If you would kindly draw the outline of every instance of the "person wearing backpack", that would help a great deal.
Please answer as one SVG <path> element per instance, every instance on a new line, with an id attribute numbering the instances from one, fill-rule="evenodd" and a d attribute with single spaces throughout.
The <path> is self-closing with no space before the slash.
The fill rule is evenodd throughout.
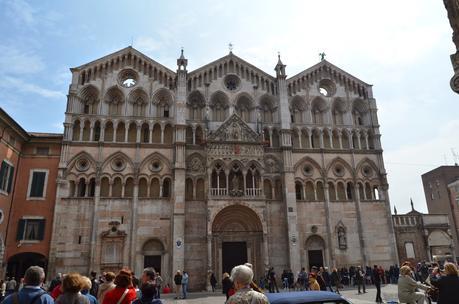
<path id="1" fill-rule="evenodd" d="M 45 274 L 43 268 L 36 266 L 31 266 L 26 270 L 24 280 L 25 285 L 21 290 L 10 295 L 3 300 L 0 304 L 54 304 L 54 300 L 46 291 L 41 288 L 42 282 L 43 284 L 45 278 Z"/>

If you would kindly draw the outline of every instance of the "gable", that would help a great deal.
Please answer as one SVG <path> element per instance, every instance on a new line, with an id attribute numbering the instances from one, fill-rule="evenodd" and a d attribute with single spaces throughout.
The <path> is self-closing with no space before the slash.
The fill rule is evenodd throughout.
<path id="1" fill-rule="evenodd" d="M 261 143 L 261 136 L 254 131 L 235 113 L 234 113 L 214 132 L 208 137 L 208 141 L 221 142 L 257 142 Z"/>

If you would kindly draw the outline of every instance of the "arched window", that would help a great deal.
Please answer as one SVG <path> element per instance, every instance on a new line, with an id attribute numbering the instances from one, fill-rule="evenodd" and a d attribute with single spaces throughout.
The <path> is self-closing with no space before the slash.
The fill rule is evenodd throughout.
<path id="1" fill-rule="evenodd" d="M 346 196 L 344 184 L 342 182 L 338 182 L 337 184 L 337 188 L 338 200 L 340 201 L 344 201 L 346 200 Z"/>
<path id="2" fill-rule="evenodd" d="M 346 105 L 345 101 L 340 98 L 336 98 L 333 103 L 332 110 L 333 119 L 333 123 L 336 125 L 343 125 L 344 123 L 344 114 L 346 111 Z"/>
<path id="3" fill-rule="evenodd" d="M 332 182 L 328 182 L 329 192 L 329 197 L 330 201 L 336 201 L 337 199 L 335 186 Z"/>
<path id="4" fill-rule="evenodd" d="M 113 87 L 109 89 L 105 95 L 105 101 L 108 105 L 108 114 L 111 115 L 121 115 L 125 113 L 123 113 L 124 99 L 124 95 L 122 91 L 116 87 Z"/>
<path id="5" fill-rule="evenodd" d="M 378 187 L 377 186 L 373 186 L 373 196 L 375 200 L 380 200 L 380 196 Z"/>
<path id="6" fill-rule="evenodd" d="M 216 92 L 211 96 L 210 107 L 212 111 L 212 120 L 214 121 L 221 122 L 225 120 L 227 115 L 228 109 L 228 97 L 223 92 L 219 91 L 217 92 Z"/>
<path id="7" fill-rule="evenodd" d="M 369 106 L 367 102 L 361 99 L 355 99 L 353 103 L 352 114 L 353 118 L 353 122 L 355 126 L 364 126 L 369 124 L 368 117 L 369 117 L 368 112 L 369 114 Z"/>
<path id="8" fill-rule="evenodd" d="M 274 107 L 274 102 L 271 97 L 270 97 L 266 95 L 261 98 L 260 104 L 261 118 L 263 123 L 271 123 L 275 122 L 274 119 L 275 108 Z"/>
<path id="9" fill-rule="evenodd" d="M 187 178 L 185 182 L 185 200 L 193 200 L 193 180 L 191 178 Z"/>
<path id="10" fill-rule="evenodd" d="M 122 182 L 120 177 L 115 177 L 114 181 L 113 179 L 112 192 L 112 197 L 120 198 L 122 195 Z"/>
<path id="11" fill-rule="evenodd" d="M 276 179 L 275 182 L 275 198 L 276 200 L 280 200 L 283 199 L 283 194 L 282 196 L 283 191 L 282 187 L 282 183 L 280 179 Z"/>
<path id="12" fill-rule="evenodd" d="M 93 132 L 93 141 L 98 141 L 100 140 L 101 130 L 101 125 L 99 121 L 96 121 L 94 125 Z"/>
<path id="13" fill-rule="evenodd" d="M 346 191 L 347 199 L 349 200 L 353 200 L 354 198 L 354 188 L 352 183 L 350 182 L 348 182 L 346 187 Z"/>
<path id="14" fill-rule="evenodd" d="M 242 96 L 237 100 L 236 105 L 236 111 L 243 121 L 248 122 L 252 122 L 252 117 L 251 119 L 252 114 L 252 110 L 253 106 L 252 105 L 252 101 L 246 96 Z"/>
<path id="15" fill-rule="evenodd" d="M 80 134 L 80 121 L 78 120 L 76 120 L 73 125 L 73 135 L 72 137 L 73 141 L 79 141 L 80 139 L 79 140 Z"/>
<path id="16" fill-rule="evenodd" d="M 303 123 L 304 121 L 304 113 L 306 109 L 307 108 L 306 103 L 303 98 L 299 96 L 294 96 L 291 102 L 291 112 L 292 122 L 295 123 Z"/>
<path id="17" fill-rule="evenodd" d="M 105 124 L 104 135 L 104 141 L 107 142 L 113 142 L 113 138 L 114 132 L 113 123 L 110 121 L 109 121 Z"/>
<path id="18" fill-rule="evenodd" d="M 295 187 L 296 199 L 297 201 L 302 200 L 304 200 L 303 191 L 303 186 L 301 182 L 299 181 L 295 181 Z"/>
<path id="19" fill-rule="evenodd" d="M 315 124 L 324 124 L 325 122 L 325 115 L 327 108 L 326 101 L 321 98 L 316 98 L 312 103 L 312 107 L 311 107 L 313 122 Z"/>
<path id="20" fill-rule="evenodd" d="M 161 143 L 161 128 L 160 124 L 155 124 L 153 128 L 152 135 L 152 142 L 155 143 Z"/>
<path id="21" fill-rule="evenodd" d="M 149 143 L 150 139 L 149 125 L 147 123 L 143 123 L 141 129 L 141 139 L 142 143 Z"/>
<path id="22" fill-rule="evenodd" d="M 278 148 L 280 145 L 279 133 L 278 133 L 277 129 L 273 129 L 272 132 L 272 147 Z"/>
<path id="23" fill-rule="evenodd" d="M 148 184 L 147 179 L 142 177 L 142 178 L 139 179 L 139 190 L 138 195 L 140 198 L 144 198 L 148 197 Z"/>
<path id="24" fill-rule="evenodd" d="M 101 182 L 100 196 L 103 197 L 109 197 L 109 190 L 110 186 L 108 177 L 102 177 Z"/>
<path id="25" fill-rule="evenodd" d="M 364 200 L 365 198 L 364 190 L 364 186 L 360 183 L 357 185 L 359 185 L 358 190 L 359 192 L 359 196 L 360 200 Z"/>
<path id="26" fill-rule="evenodd" d="M 78 185 L 78 197 L 85 197 L 86 195 L 86 182 L 84 178 L 80 178 Z"/>
<path id="27" fill-rule="evenodd" d="M 314 185 L 311 181 L 307 181 L 305 185 L 306 196 L 306 200 L 309 201 L 314 201 L 316 199 L 315 196 Z"/>
<path id="28" fill-rule="evenodd" d="M 171 109 L 173 101 L 172 98 L 171 94 L 169 90 L 162 88 L 164 89 L 161 89 L 155 94 L 153 98 L 153 102 L 156 106 L 156 117 L 163 117 L 165 118 L 172 117 L 172 113 Z"/>
<path id="29" fill-rule="evenodd" d="M 146 92 L 142 89 L 141 88 L 137 88 L 130 93 L 129 98 L 129 102 L 132 106 L 132 115 L 135 116 L 142 116 L 140 117 L 146 116 L 146 109 L 148 102 L 148 96 Z"/>
<path id="30" fill-rule="evenodd" d="M 371 200 L 373 199 L 372 194 L 372 192 L 371 187 L 369 183 L 365 183 L 365 196 L 366 200 Z"/>
<path id="31" fill-rule="evenodd" d="M 119 122 L 117 126 L 116 133 L 116 142 L 125 142 L 125 124 L 123 122 Z"/>
<path id="32" fill-rule="evenodd" d="M 132 121 L 129 125 L 128 134 L 128 142 L 133 143 L 137 142 L 136 141 L 137 135 L 137 127 L 135 123 L 133 122 Z"/>
<path id="33" fill-rule="evenodd" d="M 80 113 L 89 114 L 97 114 L 97 112 L 99 104 L 99 92 L 97 88 L 91 85 L 88 85 L 81 90 L 80 96 L 82 103 L 82 112 Z"/>
<path id="34" fill-rule="evenodd" d="M 197 126 L 195 132 L 195 143 L 199 145 L 203 143 L 204 140 L 203 131 L 201 127 L 202 126 Z"/>
<path id="35" fill-rule="evenodd" d="M 75 195 L 75 182 L 73 181 L 69 181 L 69 192 L 68 197 L 74 197 Z"/>
<path id="36" fill-rule="evenodd" d="M 170 196 L 171 190 L 171 182 L 169 178 L 165 178 L 163 181 L 162 192 L 162 197 L 167 198 L 171 197 Z"/>
<path id="37" fill-rule="evenodd" d="M 204 179 L 198 179 L 196 183 L 196 200 L 205 200 L 205 188 Z"/>
<path id="38" fill-rule="evenodd" d="M 95 193 L 95 189 L 96 185 L 95 178 L 91 178 L 89 183 L 88 196 L 90 197 L 94 197 Z"/>
<path id="39" fill-rule="evenodd" d="M 171 125 L 167 124 L 164 129 L 164 143 L 167 144 L 172 144 L 173 142 L 173 130 Z"/>
<path id="40" fill-rule="evenodd" d="M 320 181 L 319 180 L 316 184 L 316 188 L 317 200 L 322 202 L 325 201 L 325 195 L 323 183 Z"/>
<path id="41" fill-rule="evenodd" d="M 90 141 L 90 128 L 91 130 L 90 124 L 91 126 L 90 121 L 86 120 L 84 123 L 83 134 L 83 141 Z"/>
<path id="42" fill-rule="evenodd" d="M 124 193 L 124 197 L 133 197 L 133 186 L 134 188 L 133 178 L 130 177 L 126 179 Z"/>
<path id="43" fill-rule="evenodd" d="M 155 177 L 151 180 L 150 191 L 150 197 L 153 198 L 159 198 L 160 196 L 160 184 L 159 179 Z"/>
<path id="44" fill-rule="evenodd" d="M 195 91 L 191 92 L 188 98 L 187 108 L 188 110 L 188 119 L 197 121 L 204 119 L 204 114 L 205 100 L 203 95 L 198 91 Z"/>

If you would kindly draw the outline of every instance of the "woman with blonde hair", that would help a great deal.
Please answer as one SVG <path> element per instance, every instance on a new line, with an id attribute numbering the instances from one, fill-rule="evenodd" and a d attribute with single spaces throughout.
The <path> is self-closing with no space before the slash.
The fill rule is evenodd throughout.
<path id="1" fill-rule="evenodd" d="M 398 295 L 400 303 L 411 303 L 424 304 L 425 296 L 423 292 L 417 292 L 416 290 L 417 288 L 426 290 L 430 287 L 414 280 L 411 273 L 412 271 L 409 266 L 402 266 L 400 269 L 400 277 L 398 283 Z"/>
<path id="2" fill-rule="evenodd" d="M 439 296 L 437 304 L 450 304 L 457 303 L 459 298 L 459 281 L 458 270 L 455 264 L 451 263 L 446 263 L 444 267 L 444 275 L 438 276 L 438 268 L 434 269 L 431 280 L 431 284 L 439 289 Z"/>
<path id="3" fill-rule="evenodd" d="M 82 276 L 77 273 L 68 273 L 64 278 L 61 286 L 63 293 L 59 296 L 55 302 L 57 304 L 90 304 L 90 302 L 85 296 L 80 293 L 84 286 L 84 282 Z"/>

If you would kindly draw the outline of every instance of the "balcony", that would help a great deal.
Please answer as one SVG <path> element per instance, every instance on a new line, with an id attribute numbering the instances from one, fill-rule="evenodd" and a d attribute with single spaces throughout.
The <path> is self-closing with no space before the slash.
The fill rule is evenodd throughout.
<path id="1" fill-rule="evenodd" d="M 210 188 L 210 196 L 213 198 L 236 198 L 257 199 L 263 199 L 264 197 L 263 191 L 262 188 L 247 188 L 243 190 L 229 190 L 229 192 L 227 188 Z"/>

